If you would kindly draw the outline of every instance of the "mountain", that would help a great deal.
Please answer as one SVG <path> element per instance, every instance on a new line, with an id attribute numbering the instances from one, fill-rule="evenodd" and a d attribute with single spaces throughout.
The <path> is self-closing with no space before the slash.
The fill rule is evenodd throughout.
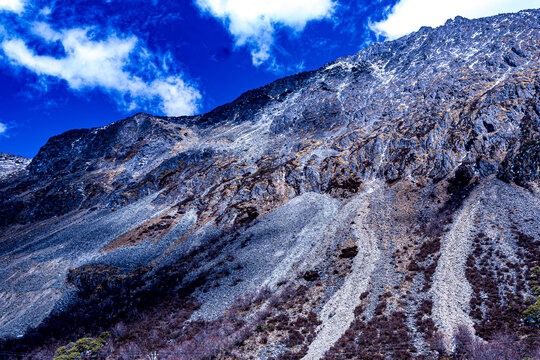
<path id="1" fill-rule="evenodd" d="M 437 28 L 425 28 L 397 40 L 379 43 L 313 71 L 297 74 L 245 93 L 236 100 L 206 114 L 189 117 L 160 117 L 142 113 L 101 128 L 73 130 L 51 138 L 30 163 L 0 182 L 0 334 L 6 355 L 26 352 L 31 359 L 52 357 L 56 348 L 83 337 L 96 338 L 105 329 L 113 336 L 98 350 L 116 358 L 142 358 L 154 351 L 163 359 L 223 358 L 290 359 L 431 359 L 453 354 L 471 359 L 492 358 L 493 351 L 506 352 L 507 359 L 539 356 L 540 202 L 540 9 L 473 20 L 458 17 Z"/>

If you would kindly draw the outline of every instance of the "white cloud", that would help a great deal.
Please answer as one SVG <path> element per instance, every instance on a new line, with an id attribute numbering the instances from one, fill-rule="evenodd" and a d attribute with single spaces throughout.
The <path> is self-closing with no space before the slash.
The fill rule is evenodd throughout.
<path id="1" fill-rule="evenodd" d="M 4 124 L 0 122 L 0 135 L 6 134 L 5 133 L 7 130 L 7 126 Z"/>
<path id="2" fill-rule="evenodd" d="M 134 36 L 121 38 L 113 34 L 101 40 L 97 40 L 91 33 L 91 29 L 78 28 L 65 30 L 59 32 L 52 30 L 48 24 L 38 22 L 31 31 L 45 42 L 60 42 L 66 54 L 59 57 L 37 54 L 20 38 L 6 39 L 0 43 L 0 48 L 12 63 L 23 67 L 41 76 L 48 76 L 65 80 L 72 90 L 100 89 L 112 94 L 121 105 L 129 110 L 140 108 L 161 112 L 170 115 L 183 115 L 192 114 L 197 111 L 201 96 L 195 87 L 185 82 L 182 76 L 167 74 L 167 69 L 158 69 L 159 60 L 146 49 L 138 44 L 138 39 Z"/>
<path id="3" fill-rule="evenodd" d="M 25 1 L 21 0 L 0 0 L 0 11 L 9 11 L 17 13 L 21 13 L 24 9 Z"/>
<path id="4" fill-rule="evenodd" d="M 434 27 L 444 24 L 447 19 L 452 18 L 459 15 L 468 18 L 476 18 L 496 15 L 501 13 L 514 12 L 525 9 L 537 8 L 539 4 L 538 0 L 425 0 L 401 0 L 391 9 L 387 19 L 372 25 L 371 28 L 378 33 L 390 39 L 394 39 L 417 30 L 422 26 L 429 26 Z"/>
<path id="5" fill-rule="evenodd" d="M 273 37 L 276 26 L 285 26 L 300 32 L 310 20 L 319 20 L 329 17 L 332 13 L 335 6 L 334 0 L 195 0 L 200 9 L 223 21 L 234 38 L 237 46 L 250 46 L 252 59 L 256 66 L 260 65 L 270 58 L 271 50 L 273 43 Z"/>

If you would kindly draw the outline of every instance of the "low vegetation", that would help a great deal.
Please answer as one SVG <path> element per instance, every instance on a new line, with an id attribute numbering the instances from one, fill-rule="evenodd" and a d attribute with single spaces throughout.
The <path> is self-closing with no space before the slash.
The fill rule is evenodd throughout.
<path id="1" fill-rule="evenodd" d="M 68 345 L 62 346 L 57 349 L 53 360 L 76 360 L 91 357 L 95 357 L 105 344 L 110 337 L 110 334 L 107 332 L 103 332 L 96 338 L 82 338 L 74 342 L 69 343 Z"/>
<path id="2" fill-rule="evenodd" d="M 527 309 L 523 311 L 523 320 L 528 323 L 537 327 L 540 327 L 540 266 L 536 266 L 531 269 L 530 282 L 531 291 L 535 298 L 528 299 L 531 304 Z"/>

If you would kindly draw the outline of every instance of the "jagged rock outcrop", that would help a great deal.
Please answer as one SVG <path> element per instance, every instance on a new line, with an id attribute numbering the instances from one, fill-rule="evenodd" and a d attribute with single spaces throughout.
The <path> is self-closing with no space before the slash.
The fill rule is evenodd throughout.
<path id="1" fill-rule="evenodd" d="M 18 172 L 23 171 L 30 162 L 30 159 L 25 158 L 21 156 L 16 156 L 11 154 L 5 153 L 0 153 L 0 179 L 6 178 L 10 175 Z"/>
<path id="2" fill-rule="evenodd" d="M 21 335 L 47 318 L 50 328 L 69 308 L 72 324 L 82 324 L 77 311 L 83 302 L 100 321 L 113 325 L 132 306 L 144 307 L 143 296 L 182 290 L 200 302 L 184 326 L 202 321 L 217 327 L 236 301 L 267 287 L 281 296 L 242 310 L 244 328 L 261 319 L 257 311 L 272 311 L 267 325 L 224 350 L 265 358 L 343 358 L 350 354 L 367 359 L 377 350 L 383 358 L 418 358 L 435 355 L 431 340 L 441 333 L 450 349 L 453 332 L 462 324 L 484 339 L 491 339 L 496 328 L 526 334 L 521 315 L 533 293 L 530 283 L 531 268 L 540 265 L 540 205 L 538 188 L 540 176 L 540 13 L 539 9 L 475 20 L 457 18 L 436 29 L 425 28 L 395 41 L 375 44 L 350 57 L 339 59 L 315 71 L 298 74 L 249 92 L 207 114 L 190 117 L 167 118 L 141 114 L 98 129 L 71 131 L 50 139 L 24 171 L 0 181 L 0 261 L 7 266 L 0 270 L 0 335 Z M 179 335 L 158 346 L 171 351 L 190 341 Z M 287 319 L 303 332 L 280 324 Z"/>

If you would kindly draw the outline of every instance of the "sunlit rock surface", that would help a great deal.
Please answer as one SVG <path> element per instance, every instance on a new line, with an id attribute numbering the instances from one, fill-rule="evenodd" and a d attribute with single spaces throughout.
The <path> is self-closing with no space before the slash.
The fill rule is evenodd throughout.
<path id="1" fill-rule="evenodd" d="M 10 154 L 4 153 L 0 153 L 0 179 L 5 178 L 13 174 L 23 171 L 30 162 L 30 159 L 25 158 L 21 156 L 17 156 Z"/>

